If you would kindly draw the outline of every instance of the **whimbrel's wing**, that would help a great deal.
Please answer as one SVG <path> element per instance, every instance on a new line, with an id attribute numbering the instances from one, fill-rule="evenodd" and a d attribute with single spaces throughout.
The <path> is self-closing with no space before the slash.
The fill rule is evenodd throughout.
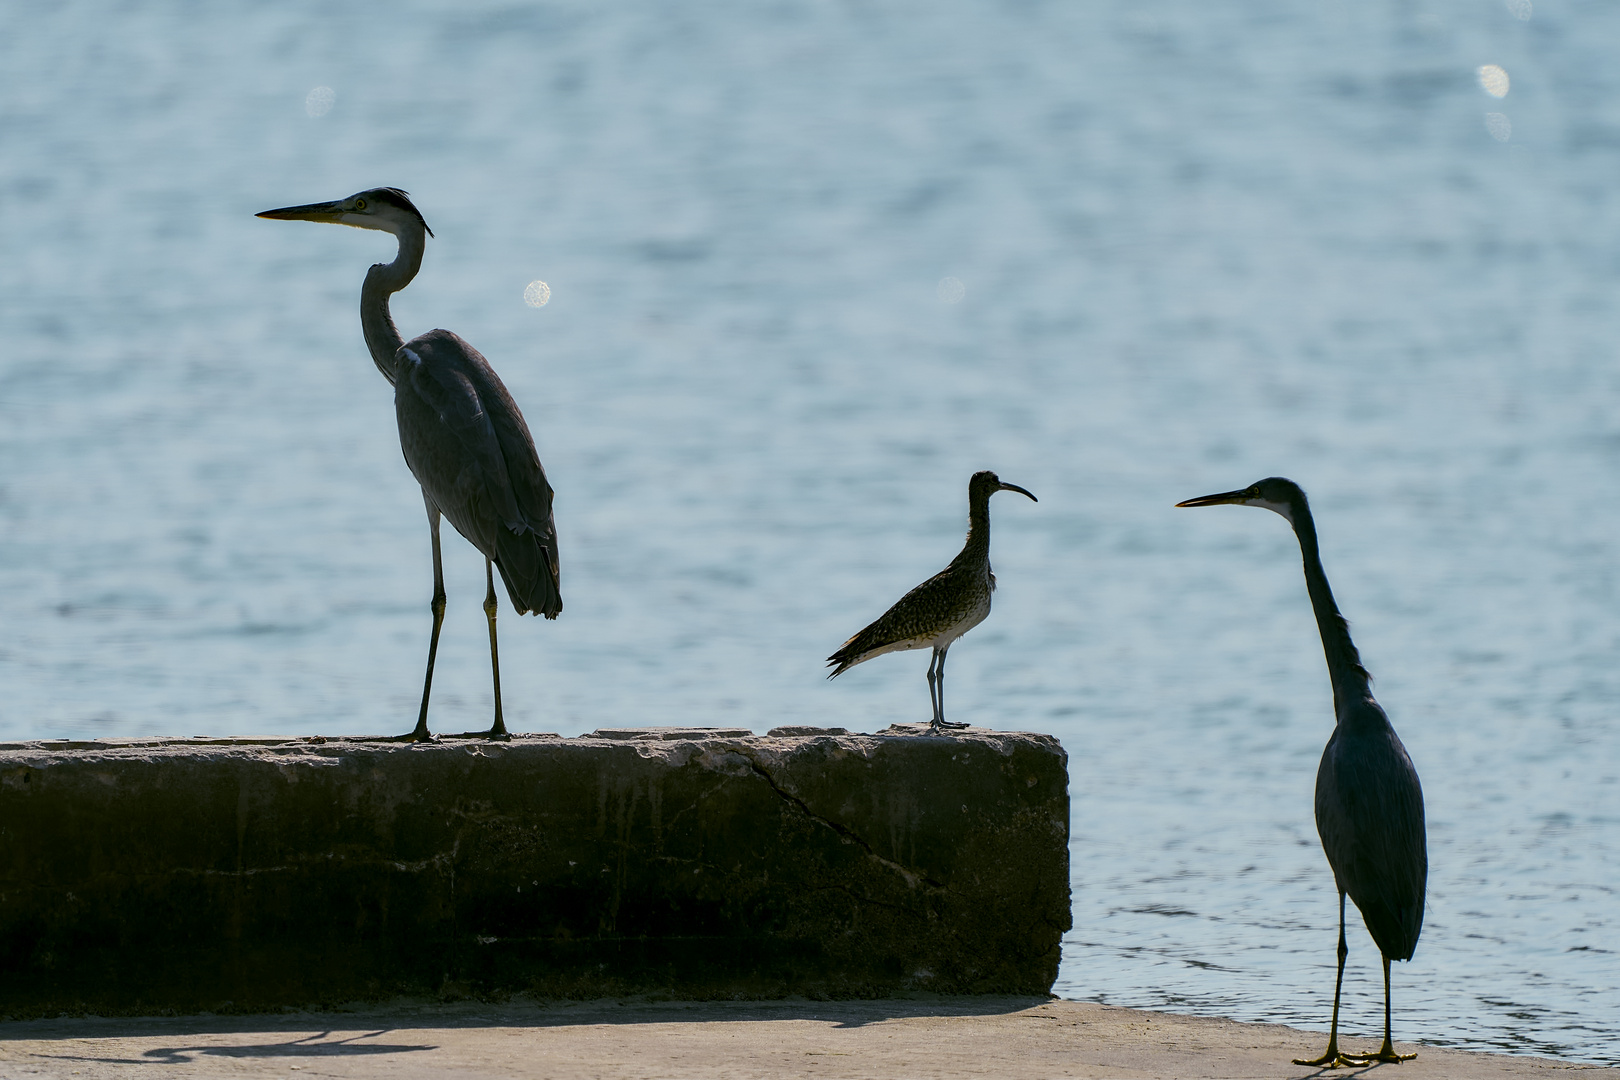
<path id="1" fill-rule="evenodd" d="M 959 621 L 961 572 L 954 564 L 908 592 L 879 618 L 846 641 L 827 661 L 836 668 L 827 676 L 831 678 L 860 663 L 884 653 L 927 647 Z"/>

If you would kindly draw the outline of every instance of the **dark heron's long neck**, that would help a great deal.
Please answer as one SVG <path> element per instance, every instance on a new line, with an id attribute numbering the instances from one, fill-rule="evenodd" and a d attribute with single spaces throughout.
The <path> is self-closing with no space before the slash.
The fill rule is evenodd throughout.
<path id="1" fill-rule="evenodd" d="M 418 225 L 399 234 L 398 254 L 392 263 L 372 265 L 366 276 L 361 297 L 361 317 L 365 340 L 375 364 L 392 385 L 395 380 L 396 354 L 403 344 L 403 340 L 392 319 L 389 308 L 390 296 L 406 287 L 419 271 L 425 247 L 425 231 Z"/>
<path id="2" fill-rule="evenodd" d="M 1334 694 L 1336 716 L 1344 716 L 1347 703 L 1369 698 L 1370 675 L 1361 665 L 1358 652 L 1351 639 L 1347 623 L 1337 607 L 1321 563 L 1316 531 L 1308 506 L 1301 503 L 1293 508 L 1294 527 L 1300 543 L 1307 586 L 1321 636 Z"/>

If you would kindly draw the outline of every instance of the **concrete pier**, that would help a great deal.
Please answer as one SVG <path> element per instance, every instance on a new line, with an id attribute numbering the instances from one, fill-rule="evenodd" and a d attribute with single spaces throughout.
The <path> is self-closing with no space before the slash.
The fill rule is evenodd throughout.
<path id="1" fill-rule="evenodd" d="M 1052 986 L 1069 917 L 1067 755 L 1051 736 L 971 731 L 935 738 L 895 729 L 874 736 L 794 727 L 758 737 L 739 729 L 602 730 L 578 739 L 523 735 L 506 744 L 459 740 L 425 745 L 341 740 L 148 740 L 0 745 L 0 1016 L 263 1010 L 395 997 L 525 994 L 558 999 L 648 994 L 681 998 L 876 997 L 899 992 L 1042 994 Z"/>

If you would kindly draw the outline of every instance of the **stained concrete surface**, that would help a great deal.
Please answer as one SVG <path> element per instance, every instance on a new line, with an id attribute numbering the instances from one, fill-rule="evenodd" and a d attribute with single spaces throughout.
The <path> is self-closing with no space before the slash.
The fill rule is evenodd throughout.
<path id="1" fill-rule="evenodd" d="M 671 998 L 883 997 L 899 992 L 1046 993 L 1056 976 L 1061 935 L 1069 926 L 1067 755 L 1052 736 L 970 730 L 933 738 L 909 728 L 869 735 L 795 728 L 755 737 L 745 729 L 609 729 L 576 739 L 533 736 L 420 745 L 352 740 L 144 740 L 0 745 L 0 1019 L 73 1013 L 251 1012 L 412 995 L 433 998 L 510 993 L 581 999 L 648 992 Z"/>
<path id="2" fill-rule="evenodd" d="M 631 1001 L 433 1005 L 402 1004 L 347 1012 L 222 1018 L 120 1019 L 83 1018 L 0 1023 L 0 1078 L 303 1077 L 471 1080 L 516 1077 L 556 1080 L 811 1078 L 830 1080 L 993 1077 L 1008 1080 L 1058 1078 L 1230 1078 L 1379 1077 L 1383 1080 L 1447 1080 L 1564 1076 L 1620 1078 L 1620 1071 L 1533 1058 L 1421 1047 L 1414 1062 L 1329 1073 L 1289 1063 L 1292 1057 L 1319 1054 L 1326 1036 L 1277 1026 L 1194 1018 L 1035 997 L 913 997 L 899 1000 L 666 1003 Z M 1377 1040 L 1351 1036 L 1349 1049 L 1374 1049 Z"/>

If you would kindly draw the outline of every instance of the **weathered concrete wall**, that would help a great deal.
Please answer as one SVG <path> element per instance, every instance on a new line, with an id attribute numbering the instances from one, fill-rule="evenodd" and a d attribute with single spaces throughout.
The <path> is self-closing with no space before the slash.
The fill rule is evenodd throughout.
<path id="1" fill-rule="evenodd" d="M 0 1015 L 26 1016 L 65 1010 L 115 1011 L 263 1009 L 407 994 L 529 992 L 549 997 L 653 992 L 685 997 L 811 995 L 876 996 L 910 988 L 951 993 L 1043 993 L 1052 985 L 1069 916 L 1067 756 L 1051 736 L 973 731 L 950 736 L 820 734 L 785 728 L 764 737 L 720 730 L 603 732 L 581 739 L 524 736 L 504 744 L 459 741 L 427 745 L 258 739 L 0 745 Z"/>

